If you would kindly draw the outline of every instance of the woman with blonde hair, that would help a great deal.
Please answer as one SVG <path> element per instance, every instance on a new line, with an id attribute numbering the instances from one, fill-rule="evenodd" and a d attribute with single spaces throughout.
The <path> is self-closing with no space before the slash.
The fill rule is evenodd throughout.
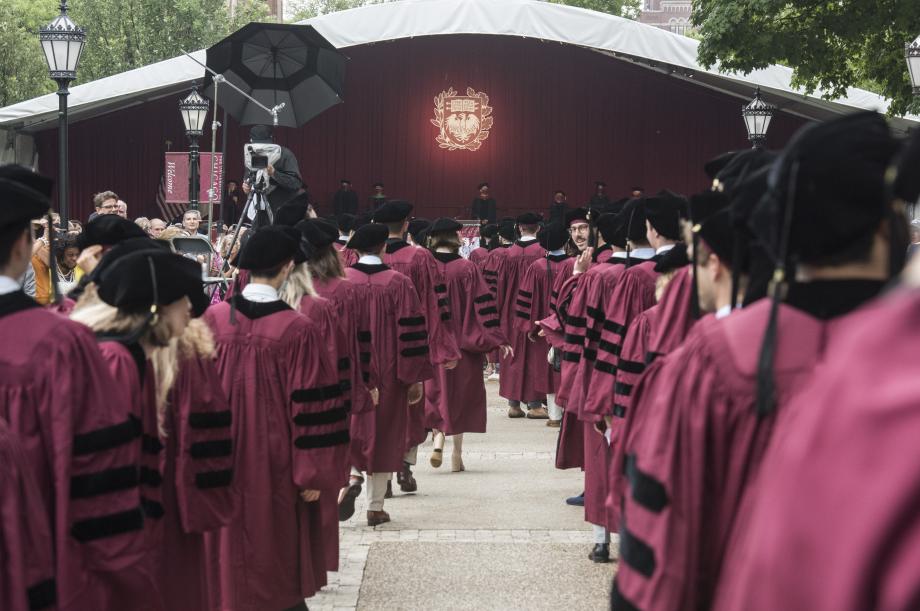
<path id="1" fill-rule="evenodd" d="M 485 355 L 498 348 L 506 356 L 513 356 L 512 349 L 500 326 L 495 299 L 478 266 L 459 255 L 461 240 L 459 232 L 463 226 L 452 219 L 439 218 L 428 227 L 428 243 L 447 286 L 447 295 L 453 314 L 451 330 L 454 334 L 462 356 L 456 368 L 449 370 L 442 367 L 435 368 L 435 377 L 425 383 L 425 427 L 434 430 L 434 448 L 430 461 L 433 467 L 438 468 L 442 465 L 445 436 L 453 436 L 452 472 L 460 472 L 465 470 L 462 458 L 463 433 L 484 433 L 486 429 L 486 394 L 482 373 Z"/>
<path id="2" fill-rule="evenodd" d="M 323 327 L 336 360 L 349 379 L 351 391 L 351 424 L 350 428 L 352 456 L 359 455 L 365 443 L 356 424 L 363 414 L 370 413 L 377 400 L 376 377 L 370 358 L 370 334 L 364 321 L 359 321 L 357 297 L 352 284 L 346 280 L 338 252 L 334 245 L 339 235 L 337 227 L 322 219 L 308 219 L 298 223 L 296 227 L 301 233 L 306 244 L 307 260 L 295 267 L 281 293 L 282 299 L 309 318 Z M 353 467 L 349 485 L 340 491 L 338 502 L 338 515 L 340 522 L 349 519 L 354 513 L 354 504 L 362 489 L 363 476 Z M 333 523 L 332 533 L 337 529 Z"/>
<path id="3" fill-rule="evenodd" d="M 169 408 L 170 392 L 179 373 L 178 339 L 185 333 L 192 316 L 199 317 L 207 306 L 207 299 L 203 292 L 199 265 L 156 246 L 156 242 L 144 240 L 114 248 L 104 256 L 93 276 L 93 287 L 76 306 L 71 318 L 86 325 L 96 333 L 100 350 L 114 378 L 128 390 L 134 410 L 133 416 L 141 433 L 141 458 L 139 482 L 145 534 L 143 548 L 135 550 L 136 563 L 112 578 L 108 588 L 111 593 L 109 608 L 155 609 L 197 609 L 207 607 L 209 598 L 204 588 L 188 586 L 207 583 L 203 563 L 185 562 L 190 552 L 167 556 L 165 541 L 172 538 L 179 520 L 175 507 L 176 491 L 186 487 L 186 482 L 180 480 L 173 463 L 177 455 L 207 458 L 229 451 L 224 444 L 179 448 L 184 439 L 173 412 Z M 180 579 L 170 579 L 172 567 L 183 566 Z M 199 536 L 196 542 L 201 546 L 204 540 Z"/>

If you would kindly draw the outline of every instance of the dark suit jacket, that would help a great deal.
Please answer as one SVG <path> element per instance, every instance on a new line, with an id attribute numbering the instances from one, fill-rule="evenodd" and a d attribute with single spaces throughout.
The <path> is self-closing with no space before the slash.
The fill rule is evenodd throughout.
<path id="1" fill-rule="evenodd" d="M 497 206 L 495 198 L 490 198 L 483 200 L 477 197 L 473 201 L 471 207 L 471 214 L 473 219 L 485 220 L 491 223 L 495 223 L 497 220 Z"/>

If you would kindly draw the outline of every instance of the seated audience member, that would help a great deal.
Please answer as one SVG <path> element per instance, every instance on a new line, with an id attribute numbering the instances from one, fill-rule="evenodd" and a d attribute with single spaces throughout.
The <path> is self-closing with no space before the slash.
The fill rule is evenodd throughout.
<path id="1" fill-rule="evenodd" d="M 77 267 L 77 261 L 80 251 L 74 238 L 68 238 L 59 242 L 55 246 L 55 257 L 56 267 L 54 271 L 57 276 L 57 289 L 59 295 L 65 295 L 75 288 L 83 274 L 83 270 Z M 35 299 L 39 304 L 47 305 L 53 301 L 51 271 L 48 260 L 50 249 L 47 247 L 33 254 L 32 265 L 35 275 Z"/>
<path id="2" fill-rule="evenodd" d="M 167 227 L 167 223 L 163 220 L 158 218 L 154 218 L 150 220 L 150 224 L 147 230 L 150 237 L 154 238 L 158 238 Z"/>

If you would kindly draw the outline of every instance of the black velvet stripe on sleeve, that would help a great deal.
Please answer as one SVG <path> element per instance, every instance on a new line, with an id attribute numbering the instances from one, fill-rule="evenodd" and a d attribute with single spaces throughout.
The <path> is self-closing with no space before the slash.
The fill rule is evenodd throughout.
<path id="1" fill-rule="evenodd" d="M 624 405 L 615 403 L 613 407 L 612 413 L 614 417 L 622 418 L 626 418 L 626 408 Z"/>
<path id="2" fill-rule="evenodd" d="M 165 513 L 164 507 L 160 502 L 141 497 L 141 506 L 145 517 L 155 519 L 159 519 L 163 517 Z"/>
<path id="3" fill-rule="evenodd" d="M 521 290 L 518 291 L 519 296 L 524 298 L 527 299 L 532 299 L 533 295 L 532 293 L 527 291 Z"/>
<path id="4" fill-rule="evenodd" d="M 298 403 L 302 403 L 319 402 L 340 397 L 344 393 L 341 384 L 329 385 L 331 386 L 313 388 L 297 389 L 291 393 L 291 401 Z"/>
<path id="5" fill-rule="evenodd" d="M 155 455 L 160 453 L 164 448 L 163 443 L 156 437 L 146 434 L 142 434 L 142 449 L 143 453 Z"/>
<path id="6" fill-rule="evenodd" d="M 617 367 L 614 365 L 602 360 L 596 360 L 594 367 L 596 371 L 598 371 L 612 375 L 616 375 Z"/>
<path id="7" fill-rule="evenodd" d="M 361 373 L 362 381 L 366 384 L 370 383 L 370 373 L 368 372 L 363 372 Z"/>
<path id="8" fill-rule="evenodd" d="M 93 473 L 73 476 L 70 482 L 70 497 L 74 499 L 86 498 L 132 488 L 138 486 L 138 469 L 134 464 Z"/>
<path id="9" fill-rule="evenodd" d="M 403 349 L 399 353 L 404 357 L 414 357 L 427 355 L 429 352 L 429 346 L 425 345 L 423 346 L 419 346 Z"/>
<path id="10" fill-rule="evenodd" d="M 602 308 L 587 306 L 586 309 L 588 316 L 595 320 L 599 321 L 603 321 L 605 318 L 605 314 Z"/>
<path id="11" fill-rule="evenodd" d="M 332 424 L 338 422 L 345 421 L 348 416 L 348 410 L 342 406 L 315 413 L 299 413 L 294 416 L 294 423 L 299 426 L 315 426 Z"/>
<path id="12" fill-rule="evenodd" d="M 295 447 L 302 450 L 325 448 L 350 443 L 350 437 L 348 429 L 331 433 L 318 435 L 306 435 L 300 436 L 295 439 Z"/>
<path id="13" fill-rule="evenodd" d="M 580 345 L 584 345 L 585 340 L 584 336 L 572 333 L 564 333 L 564 342 L 567 343 L 582 346 Z"/>
<path id="14" fill-rule="evenodd" d="M 80 542 L 87 542 L 106 538 L 141 529 L 143 525 L 143 516 L 141 507 L 129 510 L 77 521 L 71 527 L 71 535 Z"/>
<path id="15" fill-rule="evenodd" d="M 600 340 L 598 343 L 598 349 L 615 356 L 619 356 L 622 347 L 618 344 L 604 340 Z"/>
<path id="16" fill-rule="evenodd" d="M 55 605 L 57 601 L 56 581 L 53 579 L 47 579 L 28 588 L 26 592 L 29 609 L 31 611 L 37 611 L 51 607 Z"/>
<path id="17" fill-rule="evenodd" d="M 489 306 L 478 310 L 478 314 L 481 316 L 495 315 L 499 313 L 495 306 Z"/>
<path id="18" fill-rule="evenodd" d="M 642 362 L 632 361 L 621 359 L 618 364 L 619 369 L 625 372 L 637 375 L 643 373 L 646 365 Z"/>
<path id="19" fill-rule="evenodd" d="M 610 598 L 610 607 L 611 611 L 641 611 L 639 608 L 626 598 L 622 594 L 619 589 L 616 580 L 614 580 Z"/>
<path id="20" fill-rule="evenodd" d="M 344 357 L 337 360 L 337 369 L 340 371 L 348 371 L 351 367 L 351 362 L 348 357 Z"/>
<path id="21" fill-rule="evenodd" d="M 658 357 L 662 356 L 662 353 L 656 352 L 650 352 L 645 353 L 645 362 L 646 366 L 652 363 Z"/>
<path id="22" fill-rule="evenodd" d="M 363 364 L 367 364 L 371 362 L 371 356 L 372 356 L 370 352 L 360 352 L 359 354 L 360 362 Z"/>
<path id="23" fill-rule="evenodd" d="M 366 343 L 371 342 L 372 338 L 371 332 L 366 330 L 362 330 L 357 332 L 357 337 L 359 342 Z"/>
<path id="24" fill-rule="evenodd" d="M 486 295 L 481 295 L 477 297 L 472 301 L 477 304 L 481 304 L 486 303 L 490 301 L 494 301 L 494 296 L 490 294 L 484 294 Z"/>
<path id="25" fill-rule="evenodd" d="M 398 318 L 398 325 L 403 326 L 420 326 L 425 324 L 425 316 L 420 316 L 414 317 Z"/>
<path id="26" fill-rule="evenodd" d="M 585 360 L 594 362 L 597 358 L 597 350 L 593 349 L 585 348 L 583 351 L 583 355 Z"/>
<path id="27" fill-rule="evenodd" d="M 629 531 L 624 523 L 620 533 L 620 556 L 625 563 L 640 574 L 646 577 L 652 577 L 656 568 L 656 562 L 654 550 L 644 542 Z"/>
<path id="28" fill-rule="evenodd" d="M 209 489 L 228 486 L 232 483 L 232 477 L 233 473 L 232 469 L 219 470 L 202 472 L 195 475 L 195 485 L 200 489 Z"/>
<path id="29" fill-rule="evenodd" d="M 446 298 L 442 298 L 438 299 L 437 304 L 438 307 L 447 307 L 449 304 L 449 299 L 445 297 Z"/>
<path id="30" fill-rule="evenodd" d="M 139 477 L 141 484 L 150 487 L 158 487 L 162 484 L 163 478 L 159 471 L 145 466 L 140 467 L 140 477 Z"/>
<path id="31" fill-rule="evenodd" d="M 500 321 L 496 319 L 491 319 L 484 322 L 482 326 L 489 328 L 496 327 L 500 326 Z"/>
<path id="32" fill-rule="evenodd" d="M 601 332 L 596 329 L 587 328 L 585 333 L 586 339 L 593 341 L 599 341 L 601 338 Z"/>
<path id="33" fill-rule="evenodd" d="M 232 455 L 232 440 L 228 439 L 216 440 L 197 442 L 192 444 L 189 451 L 192 458 L 198 459 L 226 457 Z"/>
<path id="34" fill-rule="evenodd" d="M 604 330 L 617 334 L 621 335 L 625 335 L 627 328 L 626 326 L 606 319 L 603 323 Z"/>
<path id="35" fill-rule="evenodd" d="M 451 313 L 449 312 L 442 312 L 440 315 L 441 320 L 444 321 L 449 321 L 451 318 Z"/>
<path id="36" fill-rule="evenodd" d="M 587 327 L 587 322 L 586 318 L 582 317 L 568 316 L 566 322 L 569 326 L 578 327 Z"/>
<path id="37" fill-rule="evenodd" d="M 528 320 L 530 319 L 530 315 L 528 312 L 524 312 L 519 310 L 515 312 L 515 316 L 523 319 Z"/>
<path id="38" fill-rule="evenodd" d="M 618 381 L 615 384 L 615 394 L 627 397 L 631 395 L 633 385 Z M 618 369 L 622 369 L 621 368 L 618 363 Z"/>
<path id="39" fill-rule="evenodd" d="M 582 356 L 580 353 L 567 351 L 563 351 L 562 356 L 563 361 L 569 362 L 576 363 L 580 362 Z"/>
<path id="40" fill-rule="evenodd" d="M 133 416 L 129 416 L 128 420 L 122 423 L 94 430 L 74 436 L 72 452 L 74 456 L 79 456 L 111 449 L 134 441 L 141 433 L 141 422 Z"/>
<path id="41" fill-rule="evenodd" d="M 516 301 L 516 305 L 523 308 L 527 308 L 528 309 L 532 307 L 532 303 L 521 299 L 517 299 Z"/>
<path id="42" fill-rule="evenodd" d="M 447 292 L 447 288 L 445 284 L 439 284 L 434 286 L 434 289 L 435 293 L 442 294 Z"/>
<path id="43" fill-rule="evenodd" d="M 188 422 L 191 428 L 196 429 L 206 429 L 225 428 L 230 426 L 232 422 L 232 412 L 228 410 L 216 412 L 193 412 L 189 414 Z"/>
<path id="44" fill-rule="evenodd" d="M 649 474 L 644 472 L 638 468 L 635 454 L 631 454 L 626 457 L 625 470 L 632 497 L 639 505 L 655 513 L 659 513 L 669 505 L 669 498 L 664 484 Z"/>
<path id="45" fill-rule="evenodd" d="M 428 339 L 428 335 L 426 331 L 414 331 L 414 332 L 401 333 L 398 337 L 399 340 L 408 342 L 415 341 L 424 341 Z"/>

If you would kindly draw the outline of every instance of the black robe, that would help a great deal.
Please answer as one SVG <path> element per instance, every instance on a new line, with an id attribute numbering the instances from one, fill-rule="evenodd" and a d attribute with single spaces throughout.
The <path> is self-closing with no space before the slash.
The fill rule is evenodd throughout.
<path id="1" fill-rule="evenodd" d="M 333 200 L 333 213 L 337 216 L 341 214 L 350 214 L 354 215 L 358 213 L 358 197 L 356 192 L 352 190 L 347 190 L 339 189 L 335 194 Z"/>
<path id="2" fill-rule="evenodd" d="M 495 198 L 482 199 L 477 197 L 473 199 L 471 206 L 471 215 L 473 219 L 484 220 L 494 224 L 497 220 L 497 206 Z"/>

